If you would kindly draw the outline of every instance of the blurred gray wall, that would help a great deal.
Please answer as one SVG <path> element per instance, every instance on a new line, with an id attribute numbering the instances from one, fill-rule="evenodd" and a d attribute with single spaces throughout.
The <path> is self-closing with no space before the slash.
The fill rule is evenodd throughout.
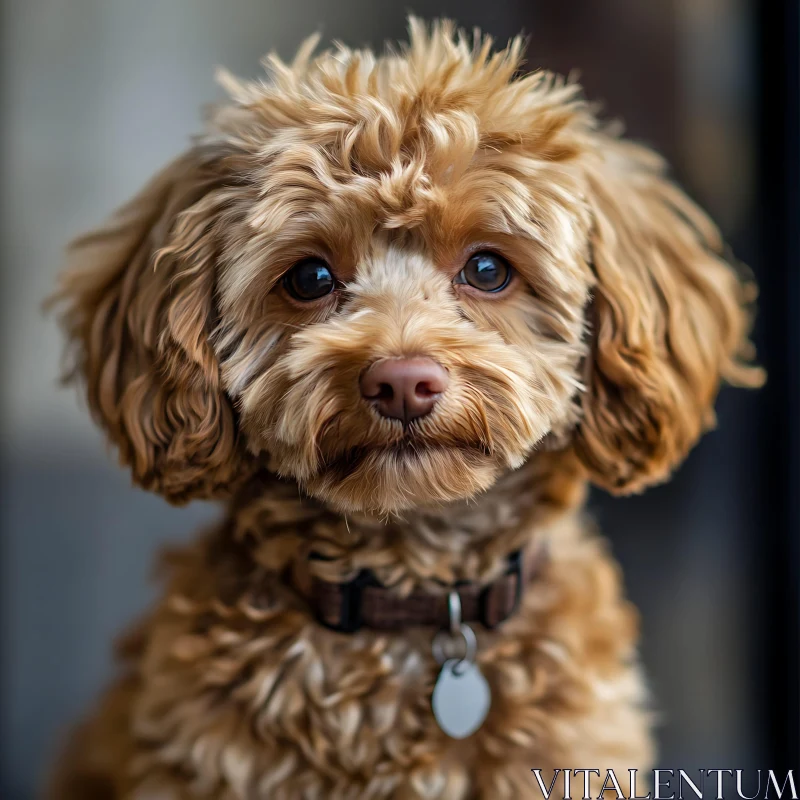
<path id="1" fill-rule="evenodd" d="M 117 630 L 148 602 L 148 568 L 157 546 L 188 535 L 215 510 L 198 504 L 182 511 L 132 488 L 71 391 L 57 390 L 60 339 L 52 320 L 44 320 L 38 307 L 51 289 L 68 238 L 100 221 L 186 144 L 198 127 L 202 105 L 219 97 L 212 74 L 218 64 L 244 76 L 260 72 L 259 57 L 274 48 L 286 58 L 310 31 L 355 45 L 404 36 L 406 3 L 373 0 L 6 0 L 2 5 L 0 95 L 0 530 L 2 531 L 2 649 L 1 650 L 2 796 L 5 800 L 27 800 L 38 783 L 58 734 L 90 701 L 109 674 L 109 641 Z M 640 499 L 599 506 L 599 515 L 625 565 L 632 596 L 644 609 L 644 655 L 666 720 L 662 735 L 665 766 L 692 766 L 708 757 L 732 766 L 733 759 L 757 758 L 758 746 L 748 691 L 747 654 L 736 638 L 749 625 L 746 600 L 736 591 L 737 576 L 747 569 L 737 542 L 747 540 L 746 516 L 741 513 L 743 472 L 735 465 L 743 441 L 734 432 L 737 411 L 722 409 L 732 425 L 704 445 L 675 484 Z M 469 27 L 479 24 L 503 41 L 522 27 L 533 34 L 533 52 L 577 62 L 589 51 L 579 36 L 582 29 L 591 42 L 596 30 L 587 10 L 601 3 L 577 3 L 571 20 L 563 5 L 497 1 L 412 4 L 425 17 L 445 13 Z M 601 30 L 597 53 L 609 52 L 606 98 L 621 86 L 618 115 L 635 112 L 648 101 L 645 88 L 630 90 L 630 77 L 642 65 L 623 42 L 638 42 L 643 60 L 659 35 L 662 21 L 631 0 L 613 1 L 632 27 L 616 48 L 603 43 L 613 30 Z M 685 134 L 702 122 L 690 110 L 720 99 L 698 76 L 722 73 L 722 85 L 740 87 L 735 61 L 702 58 L 709 39 L 687 42 L 679 79 L 693 87 L 682 109 L 693 124 L 674 124 Z M 674 138 L 657 141 L 667 122 L 647 112 L 640 113 L 634 134 L 652 130 L 657 145 L 675 145 L 673 153 L 691 168 L 696 161 L 696 184 L 716 189 L 722 214 L 736 184 L 706 183 L 702 166 L 709 162 Z"/>

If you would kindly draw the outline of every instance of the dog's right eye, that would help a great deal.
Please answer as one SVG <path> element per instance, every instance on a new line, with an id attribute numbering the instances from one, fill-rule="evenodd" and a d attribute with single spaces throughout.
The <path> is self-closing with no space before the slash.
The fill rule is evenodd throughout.
<path id="1" fill-rule="evenodd" d="M 334 277 L 328 265 L 322 259 L 311 258 L 302 261 L 294 265 L 286 274 L 284 281 L 284 285 L 291 296 L 300 301 L 306 302 L 318 299 L 332 292 L 335 285 Z"/>

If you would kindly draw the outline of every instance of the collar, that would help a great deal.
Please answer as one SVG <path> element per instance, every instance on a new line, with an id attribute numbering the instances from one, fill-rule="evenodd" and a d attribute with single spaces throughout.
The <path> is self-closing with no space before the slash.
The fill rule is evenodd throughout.
<path id="1" fill-rule="evenodd" d="M 488 629 L 495 628 L 514 614 L 519 606 L 524 587 L 538 572 L 547 558 L 544 543 L 530 545 L 525 552 L 519 549 L 508 556 L 505 570 L 494 581 L 483 584 L 475 582 L 459 582 L 452 586 L 443 586 L 441 594 L 416 590 L 406 595 L 401 595 L 388 586 L 381 584 L 371 570 L 363 569 L 351 580 L 344 582 L 330 582 L 313 575 L 305 583 L 304 592 L 312 612 L 320 624 L 338 632 L 353 633 L 363 628 L 384 631 L 394 631 L 420 626 L 447 627 L 450 621 L 449 598 L 454 592 L 459 596 L 462 622 L 478 622 Z M 312 560 L 326 560 L 321 554 L 313 552 L 308 556 Z"/>

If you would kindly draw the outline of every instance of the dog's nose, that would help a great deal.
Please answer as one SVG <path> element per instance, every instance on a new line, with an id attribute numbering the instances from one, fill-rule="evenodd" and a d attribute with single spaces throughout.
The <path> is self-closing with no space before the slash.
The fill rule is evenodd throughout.
<path id="1" fill-rule="evenodd" d="M 448 374 L 442 366 L 431 358 L 421 357 L 382 360 L 373 365 L 361 376 L 360 385 L 362 396 L 373 403 L 381 415 L 406 422 L 423 416 L 431 411 L 442 393 L 446 390 L 449 382 Z"/>

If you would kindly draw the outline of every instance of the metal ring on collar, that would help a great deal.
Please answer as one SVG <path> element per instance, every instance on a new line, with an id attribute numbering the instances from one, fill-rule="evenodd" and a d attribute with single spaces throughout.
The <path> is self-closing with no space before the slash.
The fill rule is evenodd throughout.
<path id="1" fill-rule="evenodd" d="M 477 651 L 477 638 L 475 633 L 469 625 L 462 623 L 458 626 L 457 634 L 454 634 L 449 631 L 439 631 L 434 638 L 432 646 L 433 655 L 438 664 L 441 664 L 453 657 L 447 655 L 444 649 L 443 640 L 446 637 L 453 639 L 455 635 L 459 635 L 463 638 L 464 644 L 464 655 L 459 659 L 460 665 L 465 662 L 469 664 L 474 662 Z"/>
<path id="2" fill-rule="evenodd" d="M 450 631 L 454 636 L 458 634 L 462 621 L 462 610 L 460 597 L 457 591 L 451 591 L 448 596 L 448 607 L 450 622 Z"/>

